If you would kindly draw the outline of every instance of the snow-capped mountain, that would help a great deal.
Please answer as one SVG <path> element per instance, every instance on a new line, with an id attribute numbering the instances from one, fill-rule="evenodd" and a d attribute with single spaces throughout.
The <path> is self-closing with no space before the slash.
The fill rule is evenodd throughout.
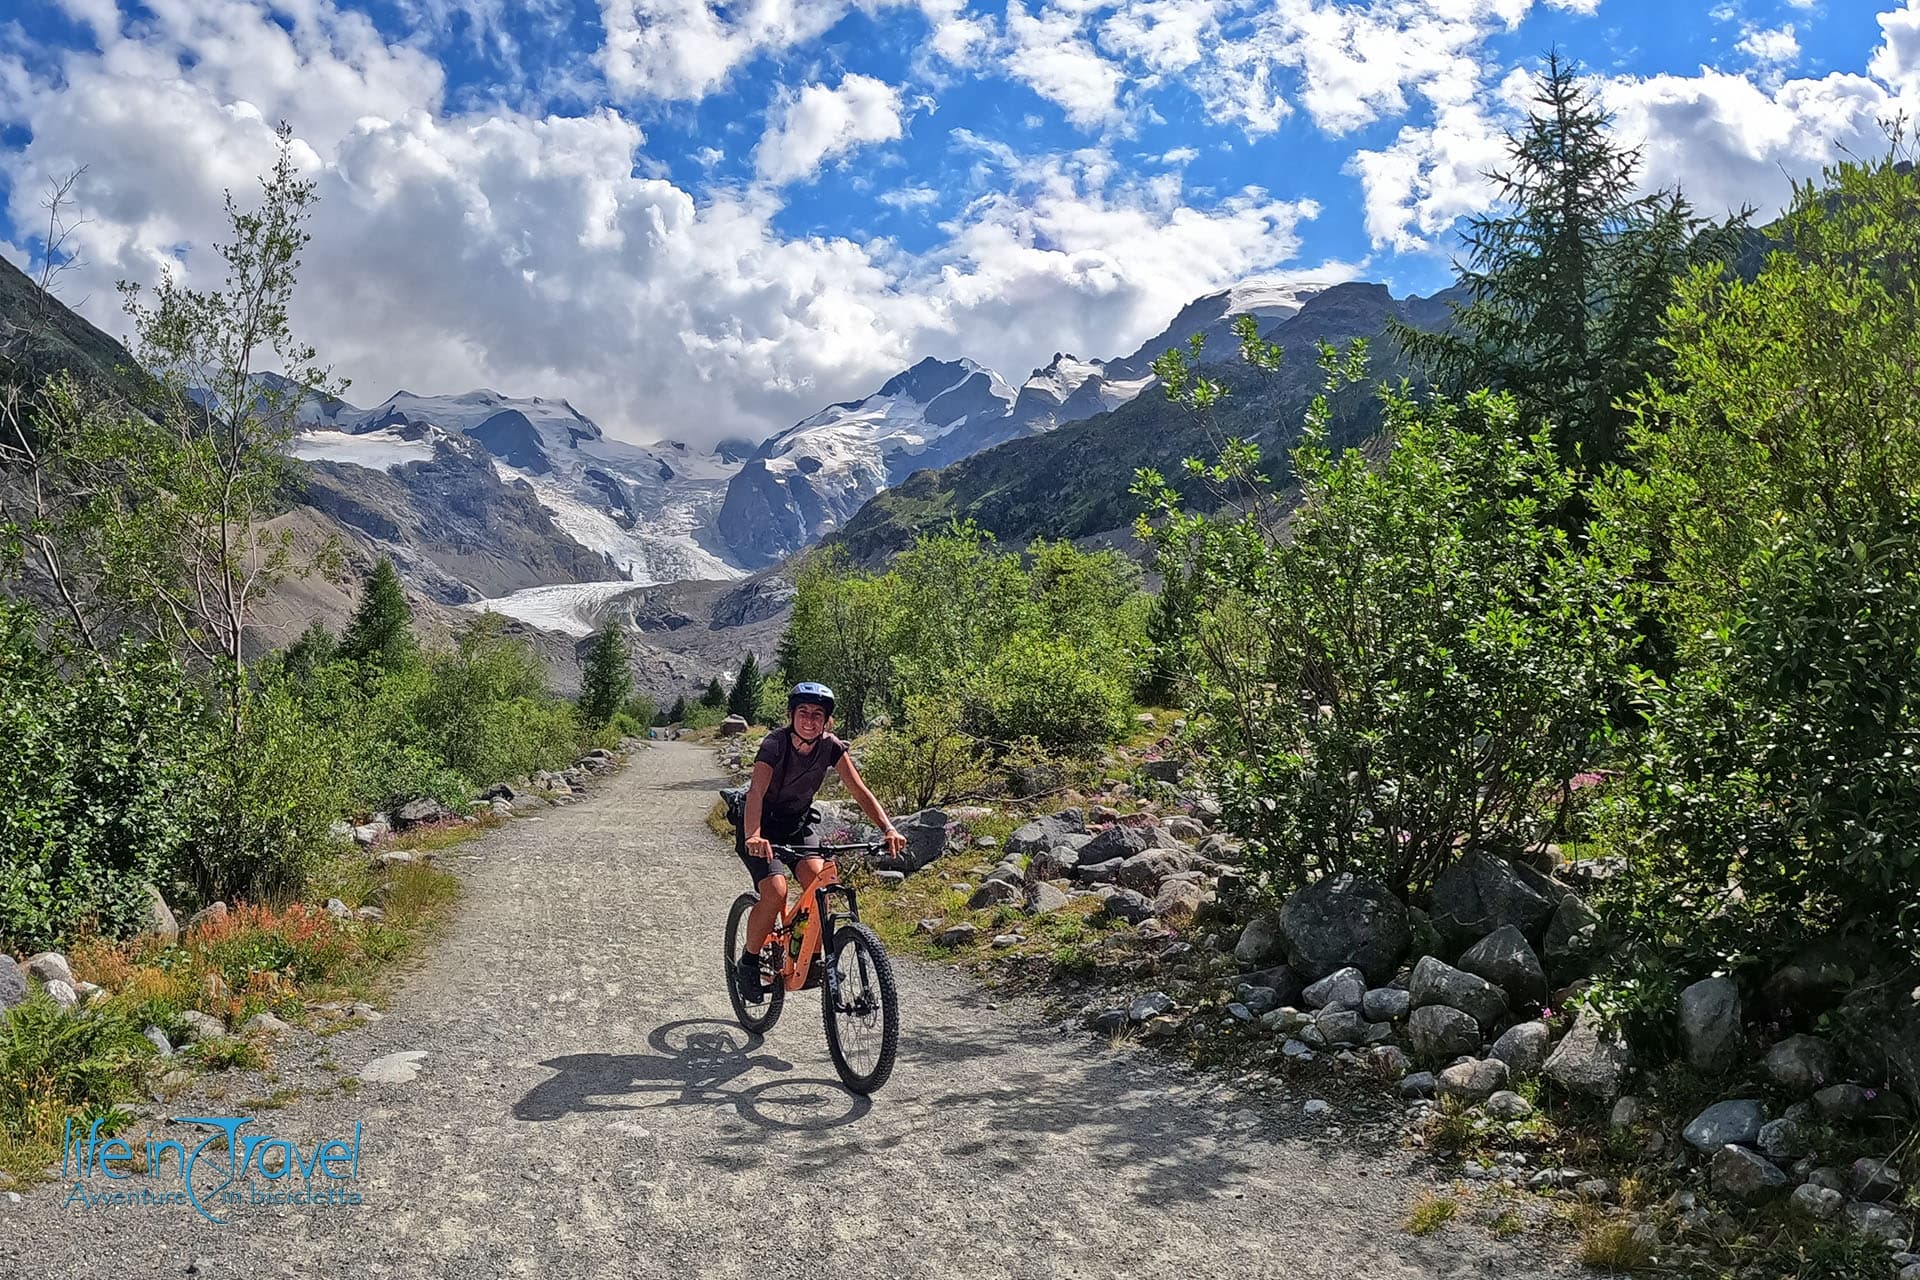
<path id="1" fill-rule="evenodd" d="M 805 547 L 841 526 L 869 500 L 917 470 L 943 467 L 1007 441 L 1048 431 L 1120 407 L 1153 384 L 1152 361 L 1171 346 L 1184 346 L 1191 334 L 1204 333 L 1209 358 L 1230 359 L 1238 348 L 1231 326 L 1238 315 L 1253 314 L 1265 329 L 1296 314 L 1307 300 L 1328 286 L 1318 282 L 1256 277 L 1189 303 L 1163 332 L 1126 357 L 1101 362 L 1059 352 L 1014 392 L 992 371 L 969 360 L 923 360 L 864 399 L 835 405 L 766 440 L 729 483 L 716 526 L 735 562 L 758 567 Z"/>
<path id="2" fill-rule="evenodd" d="M 713 519 L 737 462 L 672 441 L 644 447 L 607 438 L 600 427 L 564 400 L 510 397 L 485 389 L 449 396 L 424 396 L 401 390 L 375 409 L 358 409 L 335 400 L 302 409 L 304 430 L 294 443 L 297 457 L 327 457 L 390 469 L 409 456 L 403 445 L 427 430 L 463 434 L 486 449 L 501 480 L 528 488 L 562 531 L 589 550 L 604 555 L 635 583 L 741 577 L 713 533 Z"/>

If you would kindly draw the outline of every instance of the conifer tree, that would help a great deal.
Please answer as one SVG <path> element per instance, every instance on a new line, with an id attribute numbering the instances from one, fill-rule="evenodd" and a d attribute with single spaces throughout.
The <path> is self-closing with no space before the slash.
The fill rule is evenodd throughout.
<path id="1" fill-rule="evenodd" d="M 284 668 L 288 675 L 303 681 L 338 657 L 340 642 L 322 620 L 314 619 L 296 642 L 285 651 Z"/>
<path id="2" fill-rule="evenodd" d="M 749 652 L 744 659 L 737 677 L 729 696 L 727 706 L 729 714 L 738 716 L 750 722 L 755 719 L 760 698 L 762 679 L 755 655 Z"/>
<path id="3" fill-rule="evenodd" d="M 411 628 L 411 611 L 398 576 L 390 560 L 382 557 L 367 581 L 365 590 L 339 646 L 339 656 L 386 670 L 393 670 L 405 664 L 413 654 L 415 643 Z"/>
<path id="4" fill-rule="evenodd" d="M 716 675 L 699 699 L 702 706 L 717 709 L 727 706 L 727 693 Z"/>
<path id="5" fill-rule="evenodd" d="M 688 705 L 684 696 L 679 696 L 665 716 L 668 724 L 676 724 L 681 723 L 685 720 L 688 710 Z"/>
<path id="6" fill-rule="evenodd" d="M 632 679 L 629 667 L 629 650 L 621 627 L 616 623 L 604 627 L 594 638 L 589 648 L 582 680 L 582 692 L 578 704 L 583 721 L 592 729 L 607 725 L 624 704 L 632 688 Z"/>

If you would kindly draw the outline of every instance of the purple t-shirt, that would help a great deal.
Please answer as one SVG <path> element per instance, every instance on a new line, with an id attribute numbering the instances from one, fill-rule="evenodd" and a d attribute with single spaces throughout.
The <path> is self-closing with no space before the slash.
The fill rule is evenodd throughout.
<path id="1" fill-rule="evenodd" d="M 755 762 L 768 764 L 774 775 L 762 800 L 762 831 L 792 831 L 802 824 L 826 775 L 848 751 L 847 743 L 830 734 L 823 734 L 806 754 L 792 748 L 790 727 L 782 727 L 768 734 L 761 744 Z"/>

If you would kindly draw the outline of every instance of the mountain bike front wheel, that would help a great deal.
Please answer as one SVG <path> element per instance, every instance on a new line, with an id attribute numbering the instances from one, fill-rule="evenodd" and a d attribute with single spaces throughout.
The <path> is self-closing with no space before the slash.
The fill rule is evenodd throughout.
<path id="1" fill-rule="evenodd" d="M 888 955 L 876 935 L 865 924 L 851 923 L 836 927 L 826 963 L 826 974 L 822 989 L 822 1006 L 827 1044 L 835 1069 L 849 1090 L 864 1096 L 884 1085 L 894 1064 L 897 1049 L 899 1014 L 895 984 Z"/>
<path id="2" fill-rule="evenodd" d="M 723 952 L 726 986 L 734 1012 L 741 1026 L 752 1033 L 761 1034 L 771 1029 L 778 1020 L 783 1007 L 786 992 L 776 970 L 769 991 L 764 985 L 759 1000 L 749 1000 L 740 987 L 736 968 L 738 957 L 744 952 L 747 916 L 759 901 L 756 893 L 743 893 L 732 903 L 726 926 Z"/>

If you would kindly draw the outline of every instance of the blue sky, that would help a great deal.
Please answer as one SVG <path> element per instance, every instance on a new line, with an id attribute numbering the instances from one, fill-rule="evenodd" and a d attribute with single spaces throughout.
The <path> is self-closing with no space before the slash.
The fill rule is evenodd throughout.
<path id="1" fill-rule="evenodd" d="M 0 22 L 0 252 L 29 265 L 41 253 L 39 200 L 49 178 L 84 164 L 63 297 L 118 334 L 112 281 L 175 271 L 204 284 L 224 187 L 243 190 L 271 161 L 273 121 L 287 119 L 321 195 L 296 320 L 368 404 L 398 389 L 564 395 L 612 430 L 637 438 L 765 435 L 833 400 L 861 395 L 922 354 L 975 357 L 1016 383 L 1058 349 L 1105 357 L 1133 350 L 1188 300 L 1250 274 L 1384 280 L 1400 294 L 1443 287 L 1458 219 L 1486 207 L 1485 171 L 1523 103 L 1526 77 L 1550 46 L 1579 60 L 1628 138 L 1645 143 L 1647 185 L 1681 183 L 1706 211 L 1750 201 L 1767 210 L 1842 149 L 1879 150 L 1878 118 L 1920 105 L 1920 0 L 1730 0 L 1714 5 L 1627 0 L 1006 0 L 532 0 L 156 0 L 26 0 Z"/>

